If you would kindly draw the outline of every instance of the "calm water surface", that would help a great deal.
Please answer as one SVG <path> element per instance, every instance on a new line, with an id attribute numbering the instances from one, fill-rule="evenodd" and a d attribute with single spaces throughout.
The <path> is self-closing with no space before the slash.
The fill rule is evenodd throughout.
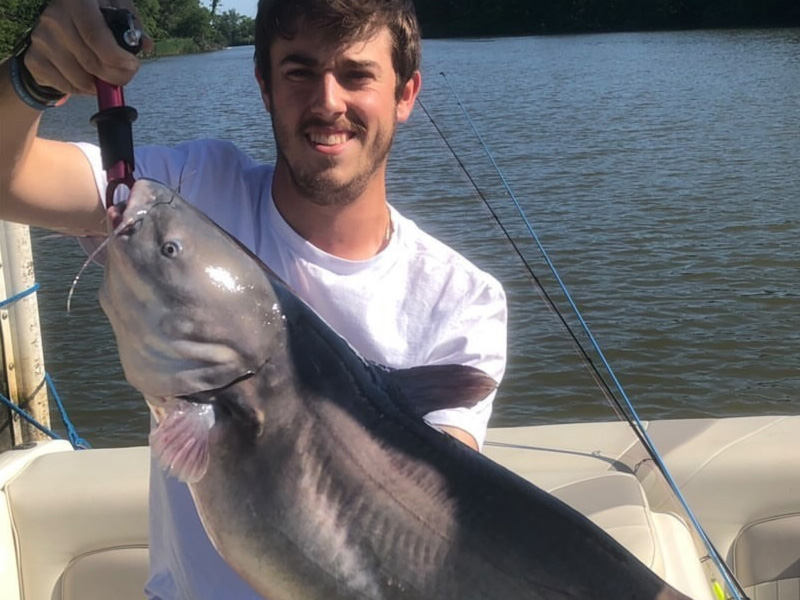
<path id="1" fill-rule="evenodd" d="M 500 279 L 508 291 L 510 308 L 510 366 L 496 403 L 494 426 L 614 417 L 555 317 L 547 309 L 524 267 L 480 196 L 486 198 L 561 311 L 568 312 L 567 304 L 451 90 L 456 91 L 627 392 L 644 418 L 800 412 L 800 165 L 800 30 L 628 34 L 424 42 L 424 103 L 474 181 L 478 191 L 421 109 L 400 129 L 391 162 L 390 196 L 396 206 Z M 110 330 L 96 300 L 101 271 L 92 267 L 79 284 L 70 315 L 66 311 L 67 290 L 84 257 L 73 241 L 35 232 L 46 362 L 80 432 L 97 447 L 144 443 L 148 421 L 143 402 L 123 380 Z M 273 159 L 272 134 L 252 78 L 251 48 L 147 62 L 125 95 L 141 115 L 135 126 L 136 143 L 172 143 L 199 137 L 229 138 L 261 160 Z M 95 109 L 92 99 L 73 99 L 65 108 L 49 112 L 43 130 L 53 138 L 96 140 L 88 119 Z"/>

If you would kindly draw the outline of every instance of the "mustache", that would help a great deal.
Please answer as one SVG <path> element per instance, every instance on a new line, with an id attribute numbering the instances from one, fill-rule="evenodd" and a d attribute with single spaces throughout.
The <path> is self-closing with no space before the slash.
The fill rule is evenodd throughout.
<path id="1" fill-rule="evenodd" d="M 366 131 L 366 127 L 357 121 L 346 117 L 338 119 L 332 122 L 316 117 L 312 117 L 301 122 L 299 129 L 303 131 L 309 128 L 333 128 L 345 131 L 349 131 L 354 133 L 358 136 L 363 136 Z"/>

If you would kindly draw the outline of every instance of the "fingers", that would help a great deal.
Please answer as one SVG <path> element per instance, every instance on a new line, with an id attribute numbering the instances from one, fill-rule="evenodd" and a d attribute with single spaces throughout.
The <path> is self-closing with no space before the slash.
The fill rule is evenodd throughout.
<path id="1" fill-rule="evenodd" d="M 136 57 L 119 47 L 104 19 L 97 0 L 54 0 L 42 14 L 31 35 L 31 45 L 25 54 L 25 65 L 39 85 L 51 87 L 66 93 L 95 94 L 94 77 L 98 78 L 115 85 L 126 85 L 138 70 L 139 62 Z M 132 4 L 119 0 L 111 3 L 104 2 L 103 6 L 113 5 L 122 8 L 132 8 Z"/>

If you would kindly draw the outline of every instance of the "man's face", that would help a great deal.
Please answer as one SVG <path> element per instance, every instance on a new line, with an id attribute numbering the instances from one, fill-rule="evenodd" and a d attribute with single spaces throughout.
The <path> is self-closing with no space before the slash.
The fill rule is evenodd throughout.
<path id="1" fill-rule="evenodd" d="M 325 205 L 350 203 L 372 182 L 383 184 L 386 162 L 397 122 L 408 119 L 419 88 L 419 74 L 406 85 L 398 102 L 396 94 L 397 82 L 391 55 L 391 36 L 387 28 L 382 29 L 372 38 L 346 46 L 336 46 L 312 27 L 304 27 L 292 40 L 278 38 L 271 47 L 271 89 L 264 94 L 265 103 L 271 115 L 278 153 L 277 170 L 286 170 L 295 191 L 317 203 Z"/>

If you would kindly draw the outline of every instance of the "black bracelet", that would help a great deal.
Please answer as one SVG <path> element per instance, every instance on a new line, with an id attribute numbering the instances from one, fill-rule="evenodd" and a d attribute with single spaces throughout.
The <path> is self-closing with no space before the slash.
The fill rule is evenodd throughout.
<path id="1" fill-rule="evenodd" d="M 43 111 L 49 108 L 62 105 L 67 100 L 68 95 L 50 87 L 39 85 L 35 80 L 25 65 L 23 60 L 24 54 L 30 46 L 31 40 L 31 30 L 30 28 L 14 47 L 10 61 L 10 75 L 13 88 L 20 99 L 33 109 Z"/>

